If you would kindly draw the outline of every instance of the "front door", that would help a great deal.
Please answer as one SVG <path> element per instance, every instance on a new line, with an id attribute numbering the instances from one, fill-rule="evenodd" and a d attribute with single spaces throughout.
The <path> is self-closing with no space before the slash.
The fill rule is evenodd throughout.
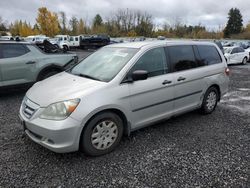
<path id="1" fill-rule="evenodd" d="M 158 120 L 162 119 L 162 118 L 171 116 L 173 108 L 173 95 L 174 91 L 173 84 L 173 78 L 172 74 L 168 74 L 169 70 L 170 70 L 168 65 L 164 48 L 160 47 L 148 51 L 143 55 L 141 57 L 132 68 L 129 74 L 130 74 L 136 70 L 144 70 L 148 71 L 148 78 L 145 80 L 135 81 L 129 84 L 130 97 L 132 116 L 132 129 L 136 129 L 140 127 Z"/>

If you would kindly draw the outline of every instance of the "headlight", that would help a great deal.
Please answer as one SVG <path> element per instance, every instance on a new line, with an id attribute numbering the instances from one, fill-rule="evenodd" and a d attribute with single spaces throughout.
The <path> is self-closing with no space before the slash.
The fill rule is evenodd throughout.
<path id="1" fill-rule="evenodd" d="M 80 101 L 80 99 L 72 99 L 74 100 L 70 100 L 56 103 L 50 105 L 44 110 L 40 116 L 40 118 L 44 119 L 55 120 L 63 120 L 67 118 L 76 108 L 78 105 Z"/>

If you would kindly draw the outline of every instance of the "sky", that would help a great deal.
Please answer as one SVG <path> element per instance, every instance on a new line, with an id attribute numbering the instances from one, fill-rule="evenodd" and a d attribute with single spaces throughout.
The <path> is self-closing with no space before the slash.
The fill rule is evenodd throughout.
<path id="1" fill-rule="evenodd" d="M 179 0 L 0 0 L 0 17 L 9 23 L 19 19 L 25 20 L 34 25 L 37 14 L 37 9 L 44 6 L 48 8 L 50 11 L 57 12 L 64 11 L 69 19 L 73 16 L 84 19 L 88 25 L 98 12 L 104 20 L 111 16 L 117 9 L 126 9 L 139 10 L 143 12 L 145 11 L 151 15 L 156 26 L 161 27 L 164 23 L 173 24 L 177 21 L 189 25 L 195 25 L 200 24 L 211 30 L 217 30 L 226 26 L 228 12 L 232 7 L 240 9 L 243 19 L 244 24 L 247 24 L 250 20 L 250 0 L 225 0 L 227 1 L 219 0 Z"/>

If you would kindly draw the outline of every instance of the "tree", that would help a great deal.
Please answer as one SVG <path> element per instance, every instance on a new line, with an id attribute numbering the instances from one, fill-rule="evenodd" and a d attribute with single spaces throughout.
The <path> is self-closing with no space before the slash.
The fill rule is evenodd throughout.
<path id="1" fill-rule="evenodd" d="M 1 16 L 0 17 L 0 31 L 7 31 L 7 29 L 6 25 L 3 20 Z"/>
<path id="2" fill-rule="evenodd" d="M 61 33 L 61 34 L 65 35 L 67 32 L 67 20 L 66 13 L 62 11 L 60 13 L 59 11 L 60 19 Z"/>
<path id="3" fill-rule="evenodd" d="M 20 21 L 16 20 L 15 22 L 10 24 L 10 31 L 13 36 L 19 36 L 20 34 L 20 32 L 22 25 L 21 19 Z"/>
<path id="4" fill-rule="evenodd" d="M 102 25 L 103 23 L 102 17 L 98 14 L 94 17 L 93 24 L 93 26 L 94 28 Z"/>
<path id="5" fill-rule="evenodd" d="M 234 34 L 238 34 L 242 32 L 242 28 L 243 24 L 242 16 L 239 9 L 235 8 L 231 8 L 228 14 L 228 21 L 226 26 L 224 30 L 224 37 L 229 37 Z"/>
<path id="6" fill-rule="evenodd" d="M 43 34 L 51 37 L 59 33 L 59 23 L 57 14 L 55 13 L 50 12 L 46 7 L 42 7 L 38 9 L 38 15 L 36 20 L 39 27 L 39 29 L 41 32 Z"/>
<path id="7" fill-rule="evenodd" d="M 82 18 L 79 20 L 78 30 L 78 34 L 82 34 L 86 33 L 85 23 L 84 22 Z"/>
<path id="8" fill-rule="evenodd" d="M 78 20 L 74 15 L 70 20 L 69 22 L 71 30 L 71 34 L 73 35 L 77 35 L 78 33 L 78 29 L 79 21 Z"/>
<path id="9" fill-rule="evenodd" d="M 26 37 L 30 35 L 33 35 L 33 30 L 30 24 L 29 24 L 25 21 L 23 22 L 21 22 L 20 34 L 19 32 L 20 36 Z"/>
<path id="10" fill-rule="evenodd" d="M 250 33 L 250 22 L 249 22 L 246 27 L 245 30 L 245 31 Z"/>

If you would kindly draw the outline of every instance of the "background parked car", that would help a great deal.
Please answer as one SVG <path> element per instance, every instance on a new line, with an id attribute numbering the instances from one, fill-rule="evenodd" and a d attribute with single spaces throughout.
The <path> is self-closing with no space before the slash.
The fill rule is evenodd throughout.
<path id="1" fill-rule="evenodd" d="M 44 40 L 49 39 L 49 37 L 47 37 L 44 35 L 36 35 L 34 36 L 29 36 L 24 39 L 26 41 L 32 43 L 43 43 Z"/>
<path id="2" fill-rule="evenodd" d="M 249 55 L 248 58 L 248 62 L 250 62 L 250 47 L 248 47 L 249 48 L 245 49 L 246 53 L 247 51 Z"/>
<path id="3" fill-rule="evenodd" d="M 110 37 L 106 35 L 94 35 L 86 37 L 85 37 L 81 39 L 80 43 L 80 47 L 84 49 L 87 48 L 98 48 L 109 44 L 110 42 Z"/>
<path id="4" fill-rule="evenodd" d="M 60 72 L 76 64 L 78 60 L 76 55 L 68 53 L 66 54 L 47 54 L 40 50 L 37 46 L 30 43 L 25 42 L 21 42 L 1 41 L 0 44 L 0 86 L 8 86 L 15 85 L 33 83 L 42 80 Z"/>
<path id="5" fill-rule="evenodd" d="M 227 58 L 227 64 L 246 64 L 249 58 L 249 52 L 245 51 L 242 47 L 237 47 L 233 46 L 235 47 L 230 47 L 224 48 L 225 54 L 224 53 L 226 60 Z"/>
<path id="6" fill-rule="evenodd" d="M 1 35 L 0 40 L 14 40 L 14 37 L 10 36 L 2 36 Z"/>

